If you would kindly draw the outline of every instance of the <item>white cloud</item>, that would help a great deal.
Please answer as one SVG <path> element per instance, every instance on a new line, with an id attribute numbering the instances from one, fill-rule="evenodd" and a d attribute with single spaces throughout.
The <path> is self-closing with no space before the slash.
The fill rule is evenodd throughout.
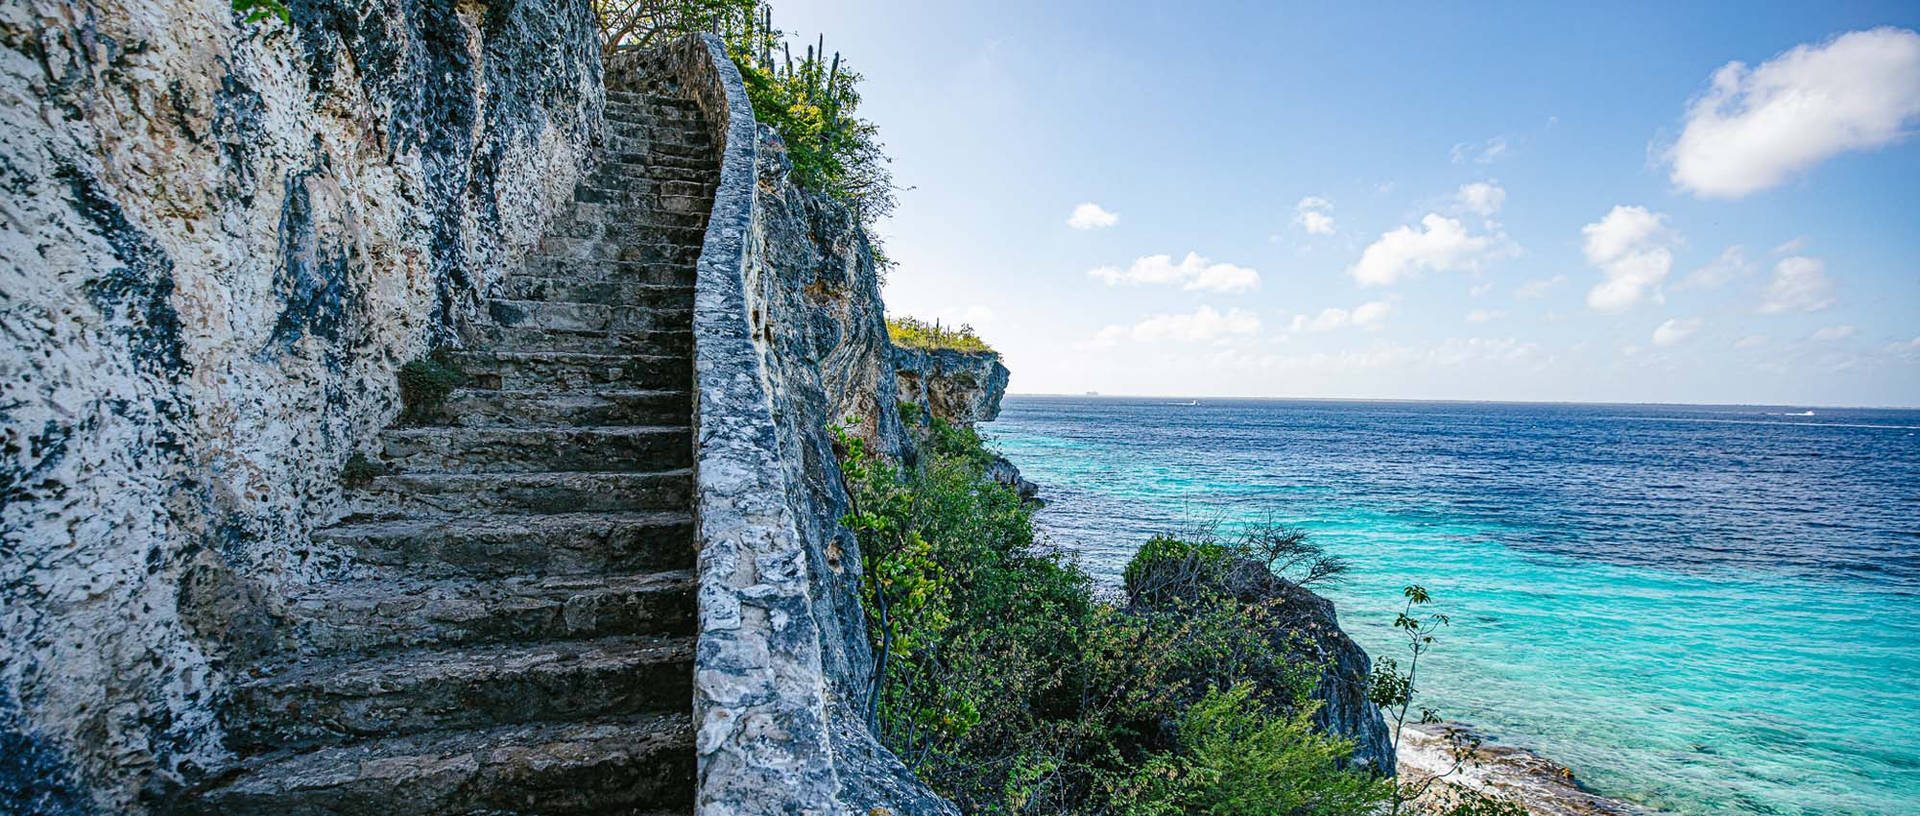
<path id="1" fill-rule="evenodd" d="M 1701 327 L 1702 321 L 1697 318 L 1671 318 L 1662 323 L 1652 332 L 1651 341 L 1655 347 L 1671 347 L 1687 339 Z"/>
<path id="2" fill-rule="evenodd" d="M 1531 280 L 1516 288 L 1513 297 L 1523 300 L 1532 300 L 1542 298 L 1553 288 L 1565 282 L 1568 278 L 1562 274 L 1556 274 L 1550 278 Z"/>
<path id="3" fill-rule="evenodd" d="M 1920 117 L 1920 34 L 1903 29 L 1886 27 L 1848 33 L 1818 45 L 1800 45 L 1754 68 L 1732 61 L 1713 73 L 1710 89 L 1689 103 L 1683 133 L 1667 153 L 1673 182 L 1702 197 L 1737 198 L 1780 183 L 1793 174 L 1843 152 L 1876 148 L 1901 138 L 1909 122 Z"/>
<path id="4" fill-rule="evenodd" d="M 1465 320 L 1470 323 L 1485 323 L 1494 321 L 1502 318 L 1506 316 L 1506 312 L 1498 310 L 1473 310 L 1466 315 Z"/>
<path id="5" fill-rule="evenodd" d="M 1365 249 L 1359 262 L 1348 271 L 1363 286 L 1390 285 L 1428 270 L 1446 271 L 1472 269 L 1490 254 L 1496 243 L 1491 236 L 1469 234 L 1459 220 L 1431 213 L 1423 218 L 1419 228 L 1404 225 L 1381 235 L 1379 239 Z"/>
<path id="6" fill-rule="evenodd" d="M 1073 211 L 1066 223 L 1071 227 L 1080 230 L 1102 229 L 1114 226 L 1120 217 L 1092 202 L 1079 204 Z"/>
<path id="7" fill-rule="evenodd" d="M 1352 313 L 1352 322 L 1357 327 L 1370 330 L 1379 328 L 1392 308 L 1390 304 L 1384 301 L 1372 301 L 1356 307 Z"/>
<path id="8" fill-rule="evenodd" d="M 1257 333 L 1261 324 L 1256 314 L 1239 308 L 1230 308 L 1224 314 L 1209 306 L 1202 305 L 1192 313 L 1166 313 L 1152 315 L 1130 326 L 1108 325 L 1082 346 L 1093 348 L 1112 347 L 1123 339 L 1146 344 L 1214 342 Z"/>
<path id="9" fill-rule="evenodd" d="M 1491 164 L 1505 154 L 1510 146 L 1504 136 L 1495 136 L 1480 144 L 1459 143 L 1454 145 L 1449 153 L 1453 164 L 1464 164 L 1470 161 L 1477 164 Z"/>
<path id="10" fill-rule="evenodd" d="M 1333 207 L 1330 200 L 1320 196 L 1308 196 L 1301 199 L 1295 206 L 1296 215 L 1294 221 L 1310 234 L 1319 235 L 1331 235 L 1335 233 L 1334 220 L 1327 212 Z"/>
<path id="11" fill-rule="evenodd" d="M 1776 255 L 1783 255 L 1796 254 L 1805 248 L 1809 244 L 1809 239 L 1804 236 L 1799 236 L 1782 243 L 1776 247 L 1771 251 Z"/>
<path id="12" fill-rule="evenodd" d="M 1764 314 L 1820 311 L 1833 303 L 1833 283 L 1825 272 L 1825 265 L 1821 260 L 1802 256 L 1791 256 L 1781 260 L 1775 265 L 1758 311 Z"/>
<path id="13" fill-rule="evenodd" d="M 1603 311 L 1620 311 L 1639 303 L 1651 294 L 1658 300 L 1658 287 L 1671 270 L 1672 262 L 1671 245 L 1676 238 L 1666 226 L 1665 216 L 1638 206 L 1615 206 L 1602 220 L 1583 226 L 1585 258 L 1603 272 L 1604 280 L 1589 291 L 1587 299 L 1589 307 Z"/>
<path id="14" fill-rule="evenodd" d="M 1691 273 L 1679 284 L 1679 288 L 1702 289 L 1715 289 L 1738 277 L 1751 273 L 1753 269 L 1745 255 L 1743 247 L 1736 245 L 1726 248 L 1715 260 Z"/>
<path id="15" fill-rule="evenodd" d="M 1351 310 L 1331 307 L 1322 310 L 1318 315 L 1312 317 L 1302 314 L 1295 315 L 1289 329 L 1294 332 L 1318 333 L 1332 331 L 1350 326 L 1373 331 L 1381 327 L 1393 307 L 1387 301 L 1372 301 L 1358 306 Z"/>
<path id="16" fill-rule="evenodd" d="M 1296 215 L 1295 221 L 1309 234 L 1322 235 L 1332 235 L 1335 231 L 1332 217 L 1322 212 L 1316 211 L 1304 211 Z"/>
<path id="17" fill-rule="evenodd" d="M 1834 341 L 1849 338 L 1857 333 L 1857 327 L 1850 325 L 1838 325 L 1820 328 L 1811 336 L 1814 341 Z"/>
<path id="18" fill-rule="evenodd" d="M 1769 339 L 1763 335 L 1749 335 L 1735 342 L 1733 348 L 1743 350 L 1763 347 L 1769 343 Z"/>
<path id="19" fill-rule="evenodd" d="M 1184 289 L 1223 292 L 1243 291 L 1258 288 L 1260 280 L 1257 270 L 1224 263 L 1217 264 L 1191 251 L 1178 265 L 1167 255 L 1142 256 L 1125 270 L 1114 267 L 1101 267 L 1089 271 L 1088 275 L 1111 285 L 1171 284 L 1180 283 Z"/>
<path id="20" fill-rule="evenodd" d="M 1489 181 L 1469 183 L 1460 187 L 1456 197 L 1462 207 L 1469 211 L 1485 217 L 1490 217 L 1499 211 L 1506 198 L 1506 191 L 1494 179 Z"/>

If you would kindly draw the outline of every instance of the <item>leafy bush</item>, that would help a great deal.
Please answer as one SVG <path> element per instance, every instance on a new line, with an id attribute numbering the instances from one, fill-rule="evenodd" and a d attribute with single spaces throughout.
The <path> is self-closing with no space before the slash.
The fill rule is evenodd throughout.
<path id="1" fill-rule="evenodd" d="M 1124 787 L 1120 811 L 1135 816 L 1175 816 L 1179 814 L 1207 814 L 1211 816 L 1266 816 L 1276 814 L 1364 814 L 1374 811 L 1393 794 L 1390 781 L 1340 770 L 1340 764 L 1350 749 L 1344 742 L 1314 731 L 1310 720 L 1313 708 L 1304 706 L 1283 714 L 1268 714 L 1258 705 L 1252 685 L 1241 683 L 1223 691 L 1217 689 L 1188 709 L 1178 726 L 1182 749 L 1154 756 Z"/>
<path id="2" fill-rule="evenodd" d="M 891 340 L 896 346 L 925 349 L 949 349 L 971 352 L 994 352 L 993 348 L 979 337 L 971 325 L 963 324 L 956 328 L 944 326 L 937 321 L 929 322 L 909 317 L 887 318 L 886 323 Z"/>
<path id="3" fill-rule="evenodd" d="M 1387 787 L 1338 765 L 1349 749 L 1342 740 L 1310 733 L 1308 692 L 1321 667 L 1291 663 L 1248 619 L 1263 612 L 1224 593 L 1200 593 L 1161 605 L 1131 604 L 1096 597 L 1091 579 L 1063 553 L 1035 540 L 1029 504 L 984 474 L 989 454 L 975 433 L 934 419 L 921 430 L 919 463 L 909 469 L 874 457 L 862 440 L 839 431 L 842 468 L 854 506 L 846 521 L 859 537 L 863 561 L 863 596 L 878 667 L 868 710 L 879 735 L 920 777 L 971 814 L 1366 813 L 1388 804 Z M 1167 557 L 1190 545 L 1168 539 L 1149 545 L 1148 559 Z M 1292 810 L 1261 810 L 1285 802 Z"/>

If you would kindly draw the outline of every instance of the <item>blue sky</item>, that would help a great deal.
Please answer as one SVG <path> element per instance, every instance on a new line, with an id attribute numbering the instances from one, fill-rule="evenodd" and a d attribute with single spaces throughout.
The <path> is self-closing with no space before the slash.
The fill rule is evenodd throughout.
<path id="1" fill-rule="evenodd" d="M 1920 5 L 1910 3 L 1674 4 L 1304 5 L 1276 8 L 1264 3 L 914 3 L 843 0 L 780 0 L 774 23 L 808 41 L 820 32 L 866 76 L 864 113 L 879 125 L 903 191 L 898 213 L 879 227 L 899 265 L 885 288 L 890 312 L 971 322 L 1006 355 L 1016 392 L 1235 396 L 1920 405 L 1920 137 Z"/>

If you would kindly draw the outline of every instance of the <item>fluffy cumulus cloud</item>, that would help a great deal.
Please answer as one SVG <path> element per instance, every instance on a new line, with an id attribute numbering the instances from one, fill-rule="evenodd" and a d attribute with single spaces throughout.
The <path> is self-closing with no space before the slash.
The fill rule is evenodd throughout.
<path id="1" fill-rule="evenodd" d="M 1456 197 L 1461 206 L 1468 211 L 1488 218 L 1497 213 L 1503 205 L 1506 198 L 1506 191 L 1494 180 L 1467 184 L 1460 187 Z"/>
<path id="2" fill-rule="evenodd" d="M 1367 330 L 1374 330 L 1381 327 L 1393 307 L 1387 301 L 1372 301 L 1358 306 L 1351 310 L 1334 307 L 1323 309 L 1318 315 L 1312 316 L 1301 314 L 1295 316 L 1290 325 L 1291 331 L 1315 333 L 1331 331 L 1351 326 Z"/>
<path id="3" fill-rule="evenodd" d="M 1651 336 L 1651 343 L 1657 347 L 1672 347 L 1692 336 L 1703 325 L 1699 318 L 1673 318 L 1665 321 L 1655 328 Z"/>
<path id="4" fill-rule="evenodd" d="M 1506 317 L 1506 312 L 1499 310 L 1473 310 L 1468 313 L 1465 318 L 1466 322 L 1471 323 L 1485 323 L 1494 321 Z"/>
<path id="5" fill-rule="evenodd" d="M 1586 260 L 1602 272 L 1603 280 L 1588 292 L 1587 303 L 1591 308 L 1602 311 L 1621 311 L 1652 297 L 1657 299 L 1659 287 L 1671 270 L 1673 259 L 1671 248 L 1676 238 L 1666 225 L 1666 217 L 1638 206 L 1615 206 L 1605 217 L 1582 227 Z"/>
<path id="6" fill-rule="evenodd" d="M 1089 230 L 1102 229 L 1114 226 L 1119 219 L 1118 215 L 1103 208 L 1096 203 L 1089 202 L 1081 204 L 1074 208 L 1067 222 L 1070 227 L 1080 230 Z"/>
<path id="7" fill-rule="evenodd" d="M 1363 287 L 1392 285 L 1426 271 L 1451 271 L 1472 269 L 1495 252 L 1498 244 L 1492 236 L 1471 234 L 1459 220 L 1432 213 L 1423 218 L 1419 226 L 1404 225 L 1383 234 L 1365 249 L 1358 263 L 1348 271 Z"/>
<path id="8" fill-rule="evenodd" d="M 1736 198 L 1779 184 L 1794 173 L 1843 152 L 1876 148 L 1902 137 L 1913 122 L 1920 119 L 1920 34 L 1904 29 L 1886 27 L 1848 33 L 1821 44 L 1798 46 L 1756 67 L 1733 61 L 1714 72 L 1709 89 L 1689 104 L 1682 133 L 1666 156 L 1672 167 L 1671 179 L 1681 187 L 1703 197 Z"/>
<path id="9" fill-rule="evenodd" d="M 1190 252 L 1177 264 L 1170 255 L 1155 255 L 1138 258 L 1129 268 L 1101 267 L 1089 271 L 1088 275 L 1110 285 L 1177 284 L 1188 290 L 1223 292 L 1245 291 L 1258 288 L 1260 281 L 1259 273 L 1255 269 L 1223 263 L 1215 263 L 1204 257 Z"/>
<path id="10" fill-rule="evenodd" d="M 1167 313 L 1152 315 L 1130 326 L 1109 324 L 1084 345 L 1095 348 L 1112 347 L 1125 339 L 1144 344 L 1189 343 L 1218 342 L 1258 333 L 1261 324 L 1256 314 L 1239 308 L 1230 308 L 1224 313 L 1204 305 L 1189 313 Z"/>
<path id="11" fill-rule="evenodd" d="M 1763 295 L 1763 299 L 1758 311 L 1764 314 L 1776 314 L 1819 311 L 1833 304 L 1833 283 L 1826 273 L 1824 263 L 1818 259 L 1801 256 L 1792 256 L 1782 259 L 1775 265 Z"/>
<path id="12" fill-rule="evenodd" d="M 1328 199 L 1318 196 L 1309 196 L 1300 200 L 1296 205 L 1294 222 L 1311 235 L 1331 235 L 1335 233 L 1334 221 L 1329 212 L 1333 205 Z"/>

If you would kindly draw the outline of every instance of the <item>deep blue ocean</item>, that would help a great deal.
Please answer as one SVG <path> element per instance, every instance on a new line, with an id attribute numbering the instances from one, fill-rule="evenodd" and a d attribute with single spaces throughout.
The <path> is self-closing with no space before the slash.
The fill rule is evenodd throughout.
<path id="1" fill-rule="evenodd" d="M 1454 621 L 1422 674 L 1422 696 L 1441 714 L 1557 759 L 1597 791 L 1679 814 L 1920 814 L 1920 411 L 1762 407 L 1148 399 L 1008 396 L 1000 419 L 982 430 L 1043 489 L 1042 529 L 1108 584 L 1149 536 L 1217 518 L 1230 524 L 1268 515 L 1304 528 L 1355 566 L 1345 583 L 1320 590 L 1337 602 L 1343 626 L 1374 654 L 1397 654 L 1390 629 L 1404 584 L 1424 584 Z"/>

